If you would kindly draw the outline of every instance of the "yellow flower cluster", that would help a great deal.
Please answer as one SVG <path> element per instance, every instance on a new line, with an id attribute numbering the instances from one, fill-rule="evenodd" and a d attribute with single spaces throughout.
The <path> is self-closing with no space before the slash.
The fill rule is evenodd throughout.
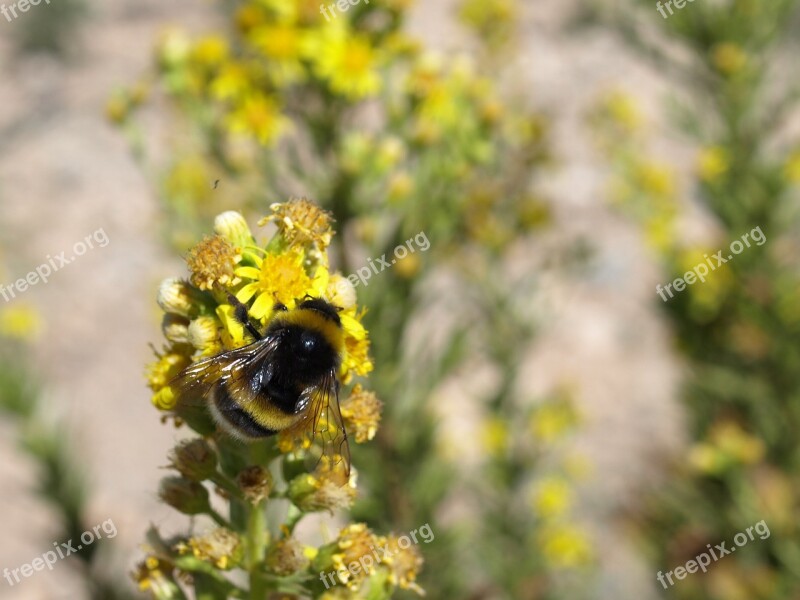
<path id="1" fill-rule="evenodd" d="M 217 106 L 228 133 L 253 138 L 262 144 L 271 145 L 292 127 L 285 110 L 287 94 L 295 87 L 310 83 L 323 86 L 329 94 L 351 103 L 375 96 L 382 88 L 381 66 L 386 62 L 387 44 L 377 44 L 375 39 L 356 30 L 346 13 L 323 14 L 319 3 L 306 1 L 280 2 L 269 0 L 251 0 L 238 7 L 235 16 L 235 39 L 230 40 L 214 33 L 193 41 L 180 29 L 165 32 L 158 48 L 159 64 L 173 92 L 212 102 Z M 375 4 L 364 3 L 364 10 L 386 10 Z"/>
<path id="2" fill-rule="evenodd" d="M 413 591 L 420 595 L 424 595 L 424 591 L 416 582 L 417 576 L 423 565 L 423 559 L 417 547 L 412 544 L 401 545 L 397 536 L 377 536 L 364 523 L 353 523 L 342 529 L 336 541 L 320 549 L 313 566 L 323 572 L 335 572 L 335 581 L 355 595 L 338 594 L 332 590 L 333 597 L 360 597 L 369 579 L 384 579 L 393 586 Z"/>
<path id="3" fill-rule="evenodd" d="M 331 239 L 330 218 L 310 201 L 293 201 L 272 206 L 273 215 L 267 219 L 276 223 L 277 231 L 266 247 L 257 246 L 246 222 L 240 214 L 232 211 L 219 215 L 215 222 L 215 236 L 207 238 L 190 251 L 187 260 L 190 271 L 189 281 L 167 279 L 159 289 L 158 302 L 164 313 L 164 332 L 168 345 L 148 368 L 147 379 L 153 394 L 153 404 L 162 411 L 174 409 L 175 397 L 168 383 L 184 368 L 193 361 L 250 343 L 242 325 L 236 319 L 227 294 L 232 292 L 241 303 L 249 304 L 249 315 L 266 326 L 271 318 L 275 302 L 281 302 L 290 310 L 307 295 L 325 299 L 333 303 L 345 299 L 348 305 L 339 304 L 345 342 L 345 353 L 339 375 L 343 383 L 348 384 L 354 375 L 367 375 L 373 368 L 369 353 L 369 336 L 361 322 L 364 312 L 356 306 L 354 289 L 347 279 L 336 273 L 330 273 L 325 250 Z M 362 411 L 365 427 L 377 427 L 375 417 Z"/>

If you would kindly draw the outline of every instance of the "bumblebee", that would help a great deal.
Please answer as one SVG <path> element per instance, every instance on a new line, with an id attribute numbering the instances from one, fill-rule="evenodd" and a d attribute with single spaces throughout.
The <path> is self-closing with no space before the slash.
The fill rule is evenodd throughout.
<path id="1" fill-rule="evenodd" d="M 262 336 L 250 321 L 246 307 L 229 293 L 229 300 L 235 308 L 235 317 L 255 340 L 251 344 L 204 359 L 187 367 L 169 383 L 178 400 L 178 408 L 196 405 L 198 399 L 202 399 L 210 414 L 221 429 L 233 436 L 246 441 L 263 439 L 282 431 L 289 430 L 319 443 L 324 454 L 337 461 L 344 460 L 345 471 L 349 476 L 350 460 L 349 445 L 339 406 L 339 388 L 338 373 L 344 350 L 344 335 L 337 308 L 323 299 L 307 297 L 291 310 L 281 304 L 275 305 L 276 313 Z"/>

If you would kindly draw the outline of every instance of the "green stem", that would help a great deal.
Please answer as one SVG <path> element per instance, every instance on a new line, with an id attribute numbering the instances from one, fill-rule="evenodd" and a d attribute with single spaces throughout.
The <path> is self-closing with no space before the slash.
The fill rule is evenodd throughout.
<path id="1" fill-rule="evenodd" d="M 250 573 L 250 597 L 254 600 L 259 600 L 263 599 L 268 588 L 267 583 L 260 571 L 265 556 L 268 540 L 266 514 L 265 509 L 267 501 L 262 501 L 250 507 L 248 518 L 246 546 L 247 550 L 247 563 Z"/>

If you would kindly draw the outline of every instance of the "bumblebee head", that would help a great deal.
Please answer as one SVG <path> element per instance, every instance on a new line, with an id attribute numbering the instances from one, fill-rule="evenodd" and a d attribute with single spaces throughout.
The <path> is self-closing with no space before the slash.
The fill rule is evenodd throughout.
<path id="1" fill-rule="evenodd" d="M 323 317 L 340 327 L 341 327 L 341 321 L 339 315 L 338 316 L 339 309 L 323 299 L 307 297 L 308 298 L 304 300 L 297 305 L 297 310 L 308 310 L 315 311 Z"/>
<path id="2" fill-rule="evenodd" d="M 344 350 L 344 334 L 337 308 L 324 300 L 316 298 L 306 298 L 293 309 L 279 312 L 269 326 L 269 331 L 276 333 L 280 331 L 286 345 L 296 359 L 309 365 L 338 363 Z"/>

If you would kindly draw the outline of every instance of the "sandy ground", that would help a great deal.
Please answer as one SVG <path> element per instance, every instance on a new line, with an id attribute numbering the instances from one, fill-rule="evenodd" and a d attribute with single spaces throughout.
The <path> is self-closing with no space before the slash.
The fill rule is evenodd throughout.
<path id="1" fill-rule="evenodd" d="M 42 375 L 53 424 L 68 433 L 83 460 L 96 492 L 92 497 L 90 522 L 113 520 L 119 532 L 117 568 L 127 572 L 136 560 L 143 533 L 149 521 L 169 527 L 171 512 L 156 503 L 155 492 L 167 452 L 177 437 L 173 430 L 159 425 L 141 375 L 150 355 L 148 343 L 159 340 L 158 316 L 152 298 L 159 280 L 182 270 L 181 262 L 161 246 L 155 227 L 160 212 L 152 190 L 130 155 L 124 138 L 103 120 L 103 108 L 111 87 L 134 80 L 147 66 L 155 33 L 168 22 L 198 26 L 213 19 L 211 3 L 110 0 L 95 7 L 83 27 L 85 50 L 79 61 L 66 67 L 41 58 L 13 56 L 4 32 L 11 25 L 0 20 L 0 58 L 3 76 L 0 98 L 0 228 L 11 281 L 101 228 L 108 236 L 108 246 L 92 250 L 23 296 L 44 314 L 48 330 L 36 350 L 36 366 Z M 503 76 L 516 82 L 532 102 L 554 115 L 556 152 L 563 163 L 546 188 L 555 199 L 561 239 L 585 238 L 595 249 L 587 277 L 554 276 L 543 279 L 541 302 L 547 313 L 547 325 L 530 353 L 531 393 L 543 392 L 563 381 L 575 382 L 586 423 L 575 447 L 592 462 L 592 473 L 583 488 L 579 516 L 595 534 L 604 570 L 596 597 L 647 600 L 654 596 L 654 574 L 642 565 L 614 521 L 644 485 L 658 484 L 654 458 L 679 446 L 680 413 L 673 400 L 680 368 L 670 356 L 668 335 L 655 310 L 653 290 L 660 277 L 631 224 L 613 213 L 603 201 L 605 170 L 585 131 L 584 114 L 599 92 L 619 84 L 639 95 L 657 125 L 659 103 L 668 88 L 658 72 L 640 63 L 612 34 L 596 31 L 578 35 L 563 30 L 576 3 L 563 0 L 526 0 L 523 42 Z M 0 441 L 0 521 L 6 540 L 0 547 L 0 567 L 16 567 L 47 551 L 53 543 L 53 512 L 30 493 L 34 478 L 28 459 L 14 448 L 12 428 L 3 423 Z M 15 600 L 84 598 L 70 565 L 63 563 L 10 589 L 0 580 L 0 597 Z M 445 20 L 452 3 L 436 0 L 419 5 L 411 26 L 435 45 L 455 48 L 464 42 Z M 685 149 L 669 141 L 665 151 L 679 156 Z"/>

